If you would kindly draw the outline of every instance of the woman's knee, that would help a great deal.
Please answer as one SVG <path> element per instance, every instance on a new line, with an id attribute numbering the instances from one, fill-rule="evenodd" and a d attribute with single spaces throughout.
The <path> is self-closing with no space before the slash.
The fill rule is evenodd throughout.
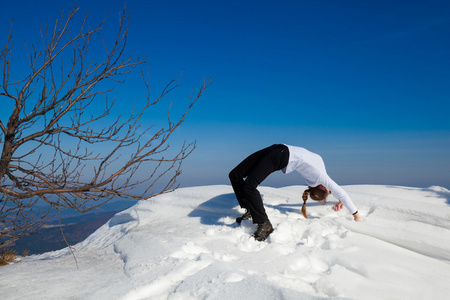
<path id="1" fill-rule="evenodd" d="M 243 188 L 246 193 L 250 193 L 254 192 L 257 188 L 257 186 L 259 185 L 255 184 L 249 180 L 245 180 L 244 183 Z"/>

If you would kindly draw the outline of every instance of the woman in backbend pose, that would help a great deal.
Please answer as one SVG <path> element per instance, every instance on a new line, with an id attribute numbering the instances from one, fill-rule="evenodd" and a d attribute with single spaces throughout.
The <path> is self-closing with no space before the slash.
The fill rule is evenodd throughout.
<path id="1" fill-rule="evenodd" d="M 309 151 L 305 148 L 292 146 L 281 144 L 276 144 L 252 154 L 245 159 L 228 174 L 237 199 L 241 207 L 247 210 L 243 216 L 236 219 L 236 222 L 240 224 L 242 220 L 253 218 L 253 223 L 258 224 L 257 229 L 253 235 L 256 240 L 261 241 L 265 240 L 274 229 L 265 211 L 261 197 L 257 187 L 267 176 L 276 171 L 281 170 L 286 174 L 296 170 L 305 178 L 308 188 L 304 191 L 302 196 L 303 200 L 302 213 L 305 218 L 307 218 L 306 209 L 306 203 L 308 196 L 312 199 L 319 202 L 324 205 L 329 194 L 333 194 L 340 202 L 332 207 L 336 212 L 345 206 L 353 216 L 355 221 L 360 221 L 361 219 L 356 207 L 346 192 L 328 176 L 323 160 L 319 155 Z"/>

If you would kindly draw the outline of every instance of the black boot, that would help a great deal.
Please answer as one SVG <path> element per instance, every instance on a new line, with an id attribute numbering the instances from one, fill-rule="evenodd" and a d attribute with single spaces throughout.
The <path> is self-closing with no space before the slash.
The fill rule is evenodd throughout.
<path id="1" fill-rule="evenodd" d="M 239 224 L 244 220 L 251 219 L 252 216 L 251 215 L 249 211 L 247 209 L 246 212 L 240 217 L 236 218 L 236 222 Z"/>
<path id="2" fill-rule="evenodd" d="M 254 238 L 258 241 L 264 241 L 274 230 L 270 221 L 268 220 L 263 223 L 258 225 L 257 229 L 253 235 Z"/>

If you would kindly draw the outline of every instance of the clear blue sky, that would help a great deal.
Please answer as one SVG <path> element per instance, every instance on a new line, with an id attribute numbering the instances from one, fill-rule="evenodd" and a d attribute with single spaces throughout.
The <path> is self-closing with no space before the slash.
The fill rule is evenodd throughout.
<path id="1" fill-rule="evenodd" d="M 304 147 L 322 155 L 330 176 L 339 184 L 387 184 L 423 187 L 438 185 L 450 188 L 450 2 L 429 0 L 382 1 L 300 1 L 251 0 L 205 1 L 144 1 L 128 0 L 127 7 L 130 17 L 128 53 L 149 57 L 151 82 L 154 93 L 184 69 L 183 86 L 172 98 L 184 106 L 192 88 L 197 89 L 205 76 L 215 81 L 195 106 L 178 134 L 175 143 L 184 139 L 197 140 L 197 148 L 185 164 L 182 185 L 228 184 L 228 172 L 250 153 L 275 143 L 285 143 Z M 16 49 L 23 49 L 23 41 L 39 43 L 39 24 L 52 24 L 61 14 L 62 9 L 72 9 L 74 1 L 49 0 L 37 1 L 1 1 L 0 40 L 3 44 L 12 18 L 14 18 L 14 40 Z M 123 1 L 106 1 L 75 1 L 80 8 L 79 18 L 89 11 L 91 24 L 96 24 L 110 11 L 104 32 L 115 32 L 119 12 L 123 7 Z M 141 98 L 134 87 L 140 80 L 136 73 L 126 78 L 125 84 L 118 88 L 119 105 L 127 106 L 131 102 L 125 97 Z M 305 183 L 299 174 L 284 175 L 280 172 L 268 178 L 264 185 L 279 186 Z"/>

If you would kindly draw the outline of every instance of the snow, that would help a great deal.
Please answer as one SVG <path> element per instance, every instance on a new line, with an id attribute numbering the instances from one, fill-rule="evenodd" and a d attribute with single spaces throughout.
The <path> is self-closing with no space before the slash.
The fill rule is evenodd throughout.
<path id="1" fill-rule="evenodd" d="M 293 186 L 281 188 L 260 187 L 267 212 L 275 230 L 265 242 L 257 242 L 251 236 L 257 227 L 248 220 L 237 227 L 233 220 L 244 212 L 239 207 L 230 186 L 217 185 L 185 188 L 141 202 L 118 214 L 84 241 L 74 246 L 79 269 L 68 249 L 23 258 L 18 262 L 0 268 L 0 289 L 2 299 L 121 299 L 125 300 L 154 299 L 344 299 L 448 299 L 450 290 L 450 191 L 442 187 L 418 188 L 396 186 L 362 185 L 343 186 L 357 206 L 363 219 L 360 223 L 354 222 L 346 209 L 334 212 L 329 204 L 324 206 L 308 202 L 308 220 L 301 215 L 301 195 L 306 186 Z M 330 197 L 329 203 L 336 203 L 336 199 Z"/>

